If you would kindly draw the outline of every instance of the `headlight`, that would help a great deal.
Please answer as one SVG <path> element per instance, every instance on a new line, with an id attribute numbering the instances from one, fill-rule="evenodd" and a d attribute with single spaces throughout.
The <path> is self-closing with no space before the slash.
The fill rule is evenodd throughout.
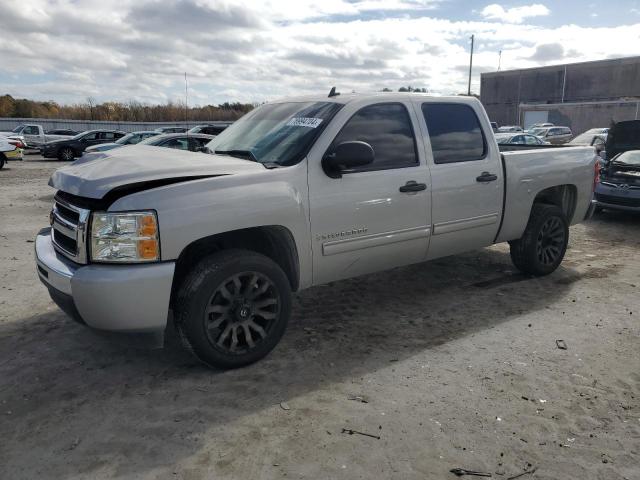
<path id="1" fill-rule="evenodd" d="M 92 214 L 91 231 L 91 260 L 97 262 L 151 262 L 160 260 L 160 248 L 156 213 L 152 211 L 115 213 L 103 212 L 96 212 Z"/>

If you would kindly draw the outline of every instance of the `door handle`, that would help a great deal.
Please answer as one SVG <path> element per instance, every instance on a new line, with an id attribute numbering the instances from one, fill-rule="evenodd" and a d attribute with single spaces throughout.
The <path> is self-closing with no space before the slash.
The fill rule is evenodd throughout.
<path id="1" fill-rule="evenodd" d="M 426 190 L 427 186 L 425 183 L 416 183 L 418 182 L 411 180 L 413 181 L 409 181 L 404 185 L 399 188 L 399 191 L 403 193 L 410 192 L 416 192 Z"/>
<path id="2" fill-rule="evenodd" d="M 490 172 L 482 172 L 481 176 L 476 177 L 476 181 L 484 183 L 489 182 L 496 181 L 498 178 L 498 176 L 494 174 L 488 173 Z"/>

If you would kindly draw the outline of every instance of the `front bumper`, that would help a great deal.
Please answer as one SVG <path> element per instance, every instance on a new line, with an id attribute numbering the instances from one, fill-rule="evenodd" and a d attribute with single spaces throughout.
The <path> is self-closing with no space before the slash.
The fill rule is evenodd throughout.
<path id="1" fill-rule="evenodd" d="M 113 332 L 163 332 L 166 326 L 169 312 L 169 306 L 175 263 L 167 262 L 145 265 L 103 265 L 99 264 L 79 265 L 58 254 L 54 249 L 51 239 L 51 230 L 47 228 L 39 232 L 36 238 L 35 247 L 38 276 L 49 290 L 52 300 L 66 313 L 78 321 L 98 330 Z"/>
<path id="2" fill-rule="evenodd" d="M 640 190 L 635 188 L 631 188 L 627 185 L 619 186 L 612 186 L 601 183 L 597 185 L 595 193 L 595 199 L 599 207 L 634 212 L 640 212 Z"/>
<path id="3" fill-rule="evenodd" d="M 40 155 L 44 157 L 45 158 L 52 158 L 57 157 L 58 151 L 57 153 L 57 149 L 45 148 L 40 147 L 39 149 Z"/>

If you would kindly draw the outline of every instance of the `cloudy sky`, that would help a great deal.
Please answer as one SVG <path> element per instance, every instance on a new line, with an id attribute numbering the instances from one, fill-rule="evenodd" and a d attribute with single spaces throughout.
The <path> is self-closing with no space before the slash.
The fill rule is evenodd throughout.
<path id="1" fill-rule="evenodd" d="M 507 2 L 438 0 L 259 0 L 3 0 L 0 15 L 0 94 L 70 103 L 93 97 L 100 101 L 134 99 L 155 104 L 184 98 L 184 71 L 188 74 L 190 104 L 207 104 L 228 101 L 256 102 L 293 94 L 326 92 L 335 84 L 339 90 L 364 92 L 410 85 L 445 94 L 466 91 L 470 34 L 477 36 L 472 90 L 479 91 L 480 71 L 496 71 L 502 50 L 502 69 L 507 69 L 626 56 L 640 55 L 640 0 Z"/>

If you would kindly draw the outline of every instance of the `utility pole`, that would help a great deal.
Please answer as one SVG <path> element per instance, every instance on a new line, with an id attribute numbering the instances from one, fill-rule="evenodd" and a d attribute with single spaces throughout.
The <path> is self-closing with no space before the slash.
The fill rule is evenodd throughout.
<path id="1" fill-rule="evenodd" d="M 471 41 L 471 45 L 470 60 L 469 69 L 468 90 L 468 94 L 470 97 L 471 93 L 471 84 L 472 68 L 473 60 L 474 40 L 474 35 L 470 36 Z"/>
<path id="2" fill-rule="evenodd" d="M 500 50 L 499 53 L 499 58 L 498 69 L 496 70 L 500 71 L 501 69 L 501 62 L 502 50 Z"/>
<path id="3" fill-rule="evenodd" d="M 185 71 L 185 121 L 186 125 L 184 126 L 188 127 L 188 89 L 187 78 L 187 74 Z"/>

